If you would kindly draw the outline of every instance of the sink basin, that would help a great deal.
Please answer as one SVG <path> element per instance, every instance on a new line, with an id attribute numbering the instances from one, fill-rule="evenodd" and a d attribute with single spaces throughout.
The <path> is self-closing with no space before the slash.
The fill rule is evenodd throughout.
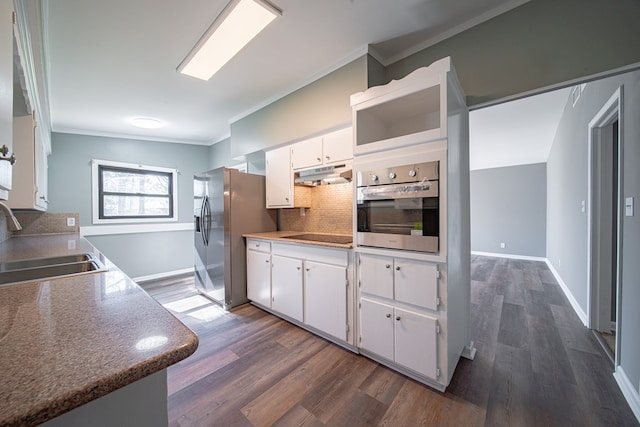
<path id="1" fill-rule="evenodd" d="M 93 254 L 82 254 L 56 257 L 42 258 L 19 261 L 11 261 L 0 264 L 0 285 L 5 285 L 37 280 L 49 279 L 74 275 L 100 272 L 107 270 Z"/>

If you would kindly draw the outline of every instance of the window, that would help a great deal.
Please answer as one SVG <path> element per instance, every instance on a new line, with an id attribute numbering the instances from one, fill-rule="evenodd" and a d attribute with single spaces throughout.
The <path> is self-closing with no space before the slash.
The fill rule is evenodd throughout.
<path id="1" fill-rule="evenodd" d="M 116 223 L 172 221 L 177 220 L 177 170 L 173 169 L 98 160 L 92 161 L 93 207 L 93 223 Z"/>

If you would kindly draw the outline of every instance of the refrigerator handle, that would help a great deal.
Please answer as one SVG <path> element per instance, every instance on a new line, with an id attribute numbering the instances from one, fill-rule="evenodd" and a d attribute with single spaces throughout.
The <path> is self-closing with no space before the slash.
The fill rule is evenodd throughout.
<path id="1" fill-rule="evenodd" d="M 206 229 L 204 222 L 204 218 L 206 214 L 205 210 L 207 209 L 205 207 L 207 198 L 206 194 L 203 198 L 201 207 L 200 211 L 200 215 L 198 218 L 198 228 L 201 234 L 202 239 L 205 246 L 207 246 Z"/>
<path id="2" fill-rule="evenodd" d="M 209 237 L 211 225 L 211 216 L 210 205 L 208 196 L 205 195 L 204 202 L 204 206 L 202 219 L 203 223 L 202 227 L 203 231 L 203 237 L 205 246 L 208 246 L 209 241 Z"/>

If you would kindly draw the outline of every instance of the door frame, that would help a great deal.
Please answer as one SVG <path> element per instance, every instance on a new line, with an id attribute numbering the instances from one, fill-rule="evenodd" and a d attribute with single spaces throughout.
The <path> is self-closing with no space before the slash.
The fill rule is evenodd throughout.
<path id="1" fill-rule="evenodd" d="M 618 119 L 618 154 L 616 160 L 618 164 L 617 179 L 617 190 L 612 202 L 618 204 L 617 217 L 617 253 L 615 264 L 611 266 L 616 275 L 616 317 L 615 366 L 619 366 L 621 315 L 621 287 L 622 267 L 621 263 L 622 255 L 622 216 L 623 160 L 623 131 L 624 127 L 623 102 L 623 87 L 620 86 L 588 124 L 588 205 L 587 220 L 588 224 L 587 249 L 588 314 L 589 328 L 597 330 L 603 330 L 602 324 L 610 320 L 610 308 L 602 306 L 606 304 L 611 305 L 611 290 L 609 286 L 601 286 L 598 276 L 600 272 L 600 266 L 602 262 L 608 262 L 601 246 L 600 236 L 599 209 L 599 197 L 605 190 L 600 184 L 601 163 L 602 159 L 601 150 L 604 144 L 613 144 L 611 129 L 613 123 Z M 609 313 L 609 320 L 602 318 L 603 312 Z"/>

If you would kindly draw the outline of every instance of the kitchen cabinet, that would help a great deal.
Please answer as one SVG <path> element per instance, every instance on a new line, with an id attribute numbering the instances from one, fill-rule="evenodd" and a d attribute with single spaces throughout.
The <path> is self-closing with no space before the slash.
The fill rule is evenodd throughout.
<path id="1" fill-rule="evenodd" d="M 271 263 L 270 246 L 269 242 L 248 240 L 247 245 L 247 298 L 266 307 L 271 307 Z"/>
<path id="2" fill-rule="evenodd" d="M 15 117 L 13 121 L 14 129 L 14 149 L 19 162 L 14 167 L 14 173 L 15 181 L 7 205 L 13 209 L 31 209 L 44 211 L 48 209 L 47 187 L 47 153 L 40 137 L 40 133 L 36 122 L 32 116 Z"/>
<path id="3" fill-rule="evenodd" d="M 460 357 L 473 359 L 476 351 L 470 333 L 470 232 L 468 111 L 463 93 L 450 58 L 444 58 L 426 67 L 418 69 L 402 79 L 371 88 L 351 96 L 352 116 L 354 127 L 354 149 L 353 170 L 356 175 L 364 171 L 432 161 L 439 161 L 439 247 L 436 253 L 356 246 L 358 291 L 358 344 L 362 353 L 423 383 L 442 391 L 448 386 Z"/>
<path id="4" fill-rule="evenodd" d="M 265 152 L 266 165 L 265 182 L 266 208 L 307 208 L 311 207 L 311 195 L 308 187 L 300 186 L 294 186 L 293 181 L 293 172 L 291 166 L 291 147 L 287 146 Z"/>
<path id="5" fill-rule="evenodd" d="M 7 157 L 12 154 L 12 131 L 13 109 L 13 2 L 8 0 L 0 0 L 0 148 L 3 144 L 8 148 Z M 0 198 L 6 199 L 8 194 L 7 191 L 12 189 L 12 165 L 7 161 L 0 161 Z"/>
<path id="6" fill-rule="evenodd" d="M 351 100 L 354 128 L 354 154 L 362 154 L 397 148 L 447 138 L 449 134 L 449 119 L 457 113 L 451 114 L 451 106 L 463 105 L 465 112 L 464 99 L 449 57 L 433 62 L 430 66 L 417 69 L 402 79 L 393 81 L 386 85 L 373 87 L 363 92 L 352 94 Z"/>
<path id="7" fill-rule="evenodd" d="M 438 378 L 437 363 L 437 341 L 438 325 L 435 317 L 395 307 L 393 305 L 361 297 L 360 304 L 360 315 L 362 326 L 360 332 L 360 348 L 374 353 L 390 361 L 397 363 L 418 373 L 434 379 Z"/>
<path id="8" fill-rule="evenodd" d="M 432 310 L 437 310 L 439 302 L 438 295 L 438 278 L 439 274 L 437 265 L 416 260 L 368 254 L 359 254 L 359 284 L 361 292 L 418 306 Z"/>
<path id="9" fill-rule="evenodd" d="M 289 317 L 299 321 L 303 321 L 303 291 L 302 260 L 298 259 L 275 255 L 271 255 L 272 269 L 271 275 L 272 285 L 272 297 L 271 308 Z"/>
<path id="10" fill-rule="evenodd" d="M 328 166 L 347 161 L 352 159 L 353 155 L 352 127 L 344 129 L 301 141 L 291 146 L 292 154 L 292 166 L 293 170 L 297 170 L 323 166 Z"/>
<path id="11" fill-rule="evenodd" d="M 277 241 L 268 241 L 252 238 L 247 238 L 247 297 L 255 304 L 298 325 L 350 349 L 354 349 L 355 300 L 351 256 L 351 250 Z M 270 275 L 263 266 L 270 264 Z M 267 295 L 271 295 L 271 301 L 266 300 Z"/>
<path id="12" fill-rule="evenodd" d="M 291 166 L 291 148 L 287 146 L 265 152 L 265 162 L 266 160 L 265 175 L 266 207 L 271 208 L 294 207 L 293 176 Z"/>
<path id="13" fill-rule="evenodd" d="M 304 315 L 305 323 L 311 326 L 343 340 L 347 340 L 347 290 L 348 284 L 346 267 L 304 260 Z"/>

